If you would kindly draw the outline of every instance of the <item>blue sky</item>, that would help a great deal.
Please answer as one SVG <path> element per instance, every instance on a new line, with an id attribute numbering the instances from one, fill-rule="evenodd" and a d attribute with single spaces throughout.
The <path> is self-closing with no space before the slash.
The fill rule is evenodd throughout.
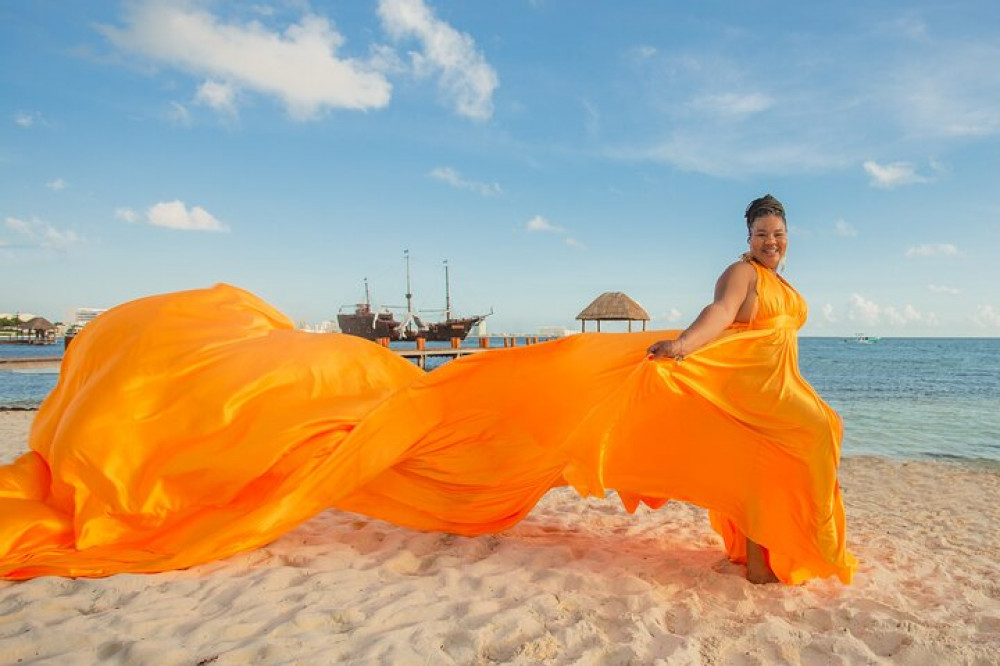
<path id="1" fill-rule="evenodd" d="M 682 328 L 710 298 L 716 276 L 746 247 L 742 211 L 749 200 L 769 191 L 785 203 L 791 224 L 787 276 L 811 303 L 805 335 L 1000 336 L 1000 3 L 984 2 L 705 3 L 525 1 L 487 3 L 408 0 L 305 2 L 37 2 L 0 4 L 0 312 L 29 311 L 65 321 L 76 307 L 107 307 L 143 295 L 229 282 L 257 293 L 298 321 L 319 323 L 362 296 L 367 277 L 378 305 L 404 303 L 403 250 L 410 250 L 416 307 L 443 308 L 443 260 L 449 260 L 454 308 L 463 315 L 494 310 L 489 329 L 533 333 L 541 326 L 576 327 L 575 314 L 603 291 L 625 291 L 650 311 L 653 328 Z"/>

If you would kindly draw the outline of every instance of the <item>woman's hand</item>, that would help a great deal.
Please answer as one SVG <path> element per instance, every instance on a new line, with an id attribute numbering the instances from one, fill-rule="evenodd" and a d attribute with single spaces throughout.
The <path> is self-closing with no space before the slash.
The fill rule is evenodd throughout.
<path id="1" fill-rule="evenodd" d="M 678 361 L 682 360 L 684 356 L 683 345 L 680 339 L 675 340 L 665 340 L 659 341 L 650 346 L 647 350 L 650 359 L 665 358 L 673 358 Z"/>

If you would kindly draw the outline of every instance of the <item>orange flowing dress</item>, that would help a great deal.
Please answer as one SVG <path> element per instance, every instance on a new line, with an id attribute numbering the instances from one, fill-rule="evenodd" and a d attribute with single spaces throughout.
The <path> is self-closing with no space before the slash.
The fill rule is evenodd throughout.
<path id="1" fill-rule="evenodd" d="M 848 583 L 857 564 L 845 547 L 844 509 L 837 477 L 842 426 L 839 418 L 799 375 L 796 334 L 806 317 L 805 302 L 783 279 L 757 264 L 758 313 L 751 324 L 734 327 L 681 362 L 646 359 L 646 347 L 679 331 L 582 334 L 527 347 L 494 350 L 453 361 L 427 374 L 379 345 L 347 335 L 299 333 L 288 318 L 248 292 L 226 285 L 139 299 L 114 308 L 87 325 L 66 352 L 57 386 L 41 406 L 30 431 L 29 452 L 0 470 L 0 579 L 25 579 L 43 575 L 104 576 L 122 572 L 152 572 L 187 567 L 264 545 L 326 508 L 337 507 L 418 529 L 472 535 L 503 530 L 519 522 L 552 487 L 570 484 L 586 497 L 613 489 L 631 511 L 641 500 L 655 507 L 672 498 L 706 506 L 732 560 L 745 561 L 746 535 L 766 547 L 776 576 L 789 583 L 833 575 Z"/>

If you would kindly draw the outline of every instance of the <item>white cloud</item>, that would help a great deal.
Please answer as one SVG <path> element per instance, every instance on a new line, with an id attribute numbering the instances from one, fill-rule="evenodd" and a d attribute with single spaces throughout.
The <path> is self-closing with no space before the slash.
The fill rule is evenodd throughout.
<path id="1" fill-rule="evenodd" d="M 488 183 L 473 181 L 465 179 L 455 170 L 450 167 L 435 167 L 428 175 L 433 178 L 439 180 L 459 189 L 464 189 L 472 191 L 484 196 L 497 196 L 502 194 L 502 189 L 498 183 Z"/>
<path id="2" fill-rule="evenodd" d="M 765 110 L 773 106 L 774 100 L 770 97 L 761 93 L 742 94 L 738 93 L 707 94 L 696 98 L 690 102 L 691 106 L 700 111 L 734 118 L 748 116 Z"/>
<path id="3" fill-rule="evenodd" d="M 935 158 L 928 159 L 928 163 L 931 169 L 938 174 L 945 175 L 950 173 L 950 169 L 946 164 Z"/>
<path id="4" fill-rule="evenodd" d="M 168 202 L 159 202 L 147 210 L 147 221 L 152 225 L 182 230 L 223 232 L 229 231 L 229 227 L 215 218 L 203 208 L 195 206 L 189 210 L 182 201 L 176 200 Z"/>
<path id="5" fill-rule="evenodd" d="M 907 162 L 897 162 L 881 165 L 873 161 L 866 161 L 863 165 L 864 170 L 871 176 L 870 184 L 875 187 L 888 189 L 909 184 L 929 182 L 929 179 L 917 173 L 914 166 Z"/>
<path id="6" fill-rule="evenodd" d="M 368 60 L 368 64 L 374 70 L 386 74 L 404 74 L 408 72 L 409 68 L 400 57 L 396 50 L 389 46 L 378 44 L 374 44 L 369 47 L 370 52 Z"/>
<path id="7" fill-rule="evenodd" d="M 884 82 L 883 88 L 890 96 L 890 102 L 895 106 L 908 135 L 925 143 L 928 139 L 988 136 L 1000 133 L 1000 72 L 992 63 L 1000 61 L 1000 49 L 995 40 L 988 41 L 966 40 L 950 43 L 940 40 L 938 48 L 925 50 L 919 57 L 910 57 L 902 66 L 894 68 L 889 79 Z"/>
<path id="8" fill-rule="evenodd" d="M 121 207 L 116 209 L 114 214 L 116 219 L 129 223 L 135 223 L 139 221 L 139 216 L 133 209 L 126 207 Z"/>
<path id="9" fill-rule="evenodd" d="M 610 157 L 629 160 L 647 160 L 670 164 L 682 170 L 724 178 L 825 171 L 843 166 L 850 161 L 842 147 L 836 146 L 829 137 L 802 137 L 774 140 L 762 138 L 753 132 L 738 132 L 735 128 L 714 123 L 703 124 L 699 121 L 672 132 L 668 138 L 636 146 L 612 147 L 606 151 Z"/>
<path id="10" fill-rule="evenodd" d="M 585 112 L 584 126 L 587 135 L 594 138 L 600 134 L 601 120 L 600 112 L 594 104 L 587 100 L 580 100 Z"/>
<path id="11" fill-rule="evenodd" d="M 83 241 L 73 230 L 61 230 L 43 221 L 36 218 L 25 220 L 13 217 L 5 217 L 5 224 L 6 228 L 21 237 L 22 244 L 28 247 L 35 247 L 53 250 L 64 250 Z"/>
<path id="12" fill-rule="evenodd" d="M 952 256 L 958 256 L 960 253 L 955 245 L 951 244 L 921 244 L 923 245 L 909 247 L 905 252 L 905 256 L 910 257 Z"/>
<path id="13" fill-rule="evenodd" d="M 872 325 L 878 322 L 881 308 L 878 304 L 856 293 L 851 295 L 848 318 L 853 321 L 857 321 L 864 324 Z"/>
<path id="14" fill-rule="evenodd" d="M 554 225 L 547 219 L 541 215 L 537 215 L 525 224 L 525 228 L 530 232 L 561 233 L 559 234 L 567 232 L 564 228 Z"/>
<path id="15" fill-rule="evenodd" d="M 655 47 L 647 45 L 639 45 L 632 48 L 627 51 L 627 56 L 636 60 L 647 60 L 655 56 L 658 51 Z"/>
<path id="16" fill-rule="evenodd" d="M 817 87 L 806 84 L 808 67 L 790 67 L 795 58 L 783 57 L 777 68 L 757 65 L 760 59 L 726 55 L 729 46 L 713 53 L 691 53 L 678 46 L 657 56 L 654 66 L 636 66 L 623 74 L 622 85 L 631 85 L 629 132 L 641 136 L 604 149 L 610 157 L 628 160 L 647 160 L 671 165 L 677 169 L 726 178 L 739 178 L 823 172 L 857 163 L 857 146 L 843 136 L 859 113 L 849 108 L 852 95 L 830 86 Z M 768 94 L 767 90 L 782 90 L 780 100 Z M 734 38 L 732 48 L 741 41 Z"/>
<path id="17" fill-rule="evenodd" d="M 832 323 L 838 320 L 835 314 L 834 306 L 829 303 L 825 303 L 821 308 L 821 312 L 825 320 Z"/>
<path id="18" fill-rule="evenodd" d="M 177 102 L 170 102 L 170 108 L 168 114 L 168 118 L 172 123 L 183 126 L 189 126 L 191 123 L 191 115 L 187 108 L 183 105 Z"/>
<path id="19" fill-rule="evenodd" d="M 566 245 L 579 250 L 586 250 L 586 245 L 574 237 L 567 235 L 570 233 L 568 229 L 551 223 L 548 219 L 540 215 L 537 215 L 525 223 L 525 229 L 530 233 L 546 233 L 559 235 L 563 236 L 563 241 Z"/>
<path id="20" fill-rule="evenodd" d="M 668 323 L 674 323 L 682 319 L 683 315 L 681 311 L 676 308 L 671 308 L 669 311 L 659 316 L 658 319 L 662 319 Z"/>
<path id="21" fill-rule="evenodd" d="M 26 129 L 30 128 L 35 125 L 38 119 L 37 114 L 20 112 L 14 115 L 14 122 L 19 126 Z"/>
<path id="22" fill-rule="evenodd" d="M 445 22 L 438 19 L 422 0 L 380 0 L 378 10 L 383 27 L 389 35 L 398 40 L 408 37 L 417 38 L 423 49 L 418 53 L 410 53 L 416 73 L 440 71 L 439 87 L 458 114 L 477 120 L 488 120 L 493 114 L 492 94 L 499 84 L 496 72 L 477 49 L 474 41 L 469 35 L 459 32 Z"/>
<path id="23" fill-rule="evenodd" d="M 12 217 L 8 217 L 4 219 L 6 227 L 11 230 L 22 235 L 26 235 L 30 233 L 30 223 L 20 219 Z"/>
<path id="24" fill-rule="evenodd" d="M 928 285 L 928 289 L 933 293 L 954 295 L 961 294 L 961 290 L 956 288 L 947 286 L 939 285 Z"/>
<path id="25" fill-rule="evenodd" d="M 936 316 L 932 313 L 925 315 L 916 310 L 912 305 L 907 304 L 902 309 L 898 309 L 892 306 L 885 307 L 883 311 L 890 325 L 903 326 L 910 324 L 918 323 L 930 325 L 934 325 L 938 324 Z"/>
<path id="26" fill-rule="evenodd" d="M 849 320 L 869 326 L 884 324 L 894 327 L 921 326 L 937 326 L 940 322 L 934 313 L 922 313 L 908 303 L 900 309 L 892 305 L 882 306 L 856 293 L 851 295 L 851 303 L 848 316 Z"/>
<path id="27" fill-rule="evenodd" d="M 1000 309 L 990 305 L 981 305 L 977 307 L 977 312 L 973 319 L 977 324 L 986 328 L 991 328 L 1000 330 Z"/>
<path id="28" fill-rule="evenodd" d="M 758 36 L 747 30 L 719 31 L 727 36 L 712 48 L 695 50 L 680 43 L 663 46 L 654 61 L 643 62 L 634 48 L 624 53 L 629 65 L 619 72 L 616 84 L 629 92 L 628 126 L 619 143 L 605 148 L 608 155 L 629 160 L 649 160 L 712 176 L 748 178 L 850 169 L 872 159 L 891 151 L 914 155 L 949 154 L 958 137 L 1000 135 L 1000 69 L 991 63 L 1000 62 L 1000 43 L 987 34 L 952 37 L 941 30 L 929 38 L 924 33 L 928 25 L 919 14 L 912 14 L 891 27 L 871 20 L 848 36 L 850 56 L 846 58 L 842 41 L 803 38 L 812 31 L 773 35 L 772 50 L 748 56 L 746 50 Z M 915 176 L 935 181 L 941 173 L 934 164 L 916 163 Z M 608 119 L 604 134 L 611 137 L 616 129 Z"/>
<path id="29" fill-rule="evenodd" d="M 224 81 L 231 86 L 275 97 L 283 103 L 289 114 L 298 119 L 312 119 L 332 108 L 365 109 L 385 107 L 390 100 L 391 86 L 381 73 L 372 70 L 369 65 L 353 59 L 338 58 L 335 54 L 344 41 L 325 18 L 308 13 L 282 32 L 273 31 L 256 21 L 243 24 L 225 22 L 194 3 L 175 3 L 164 0 L 147 0 L 129 6 L 125 27 L 101 26 L 100 30 L 118 47 L 188 73 Z"/>
<path id="30" fill-rule="evenodd" d="M 895 31 L 900 33 L 909 39 L 916 41 L 923 41 L 927 36 L 927 24 L 921 17 L 912 15 L 899 18 L 890 23 L 890 27 Z"/>
<path id="31" fill-rule="evenodd" d="M 835 222 L 835 232 L 837 236 L 844 237 L 857 237 L 858 233 L 855 228 L 844 220 L 840 219 Z"/>
<path id="32" fill-rule="evenodd" d="M 894 325 L 905 324 L 906 320 L 894 307 L 890 306 L 884 309 L 884 313 L 889 323 Z"/>
<path id="33" fill-rule="evenodd" d="M 57 178 L 47 183 L 46 182 L 46 187 L 50 189 L 58 191 L 67 188 L 68 184 L 63 178 Z"/>
<path id="34" fill-rule="evenodd" d="M 236 89 L 228 83 L 211 80 L 203 82 L 195 96 L 196 101 L 224 114 L 233 116 L 237 115 L 236 94 Z"/>

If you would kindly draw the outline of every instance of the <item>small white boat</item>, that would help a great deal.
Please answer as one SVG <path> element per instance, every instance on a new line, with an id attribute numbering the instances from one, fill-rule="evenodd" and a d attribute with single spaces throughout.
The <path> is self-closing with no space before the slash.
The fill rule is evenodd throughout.
<path id="1" fill-rule="evenodd" d="M 879 342 L 882 338 L 875 336 L 870 336 L 860 333 L 856 333 L 852 338 L 844 338 L 844 342 L 860 344 L 873 344 Z"/>

